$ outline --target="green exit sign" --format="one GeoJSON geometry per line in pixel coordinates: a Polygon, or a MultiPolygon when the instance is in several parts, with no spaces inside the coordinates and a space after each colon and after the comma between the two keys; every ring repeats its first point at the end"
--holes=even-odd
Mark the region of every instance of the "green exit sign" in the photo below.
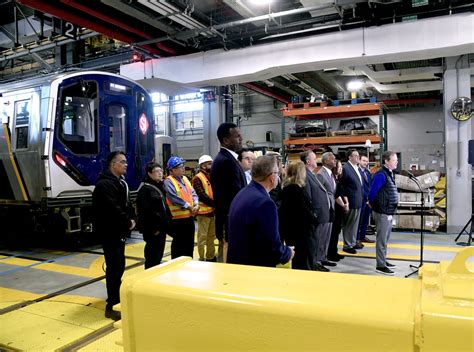
{"type": "Polygon", "coordinates": [[[417,7],[424,6],[428,5],[429,1],[427,0],[412,0],[412,7],[417,7]]]}
{"type": "Polygon", "coordinates": [[[406,22],[415,21],[417,20],[417,16],[415,15],[411,15],[413,16],[408,16],[402,17],[402,22],[406,22]]]}

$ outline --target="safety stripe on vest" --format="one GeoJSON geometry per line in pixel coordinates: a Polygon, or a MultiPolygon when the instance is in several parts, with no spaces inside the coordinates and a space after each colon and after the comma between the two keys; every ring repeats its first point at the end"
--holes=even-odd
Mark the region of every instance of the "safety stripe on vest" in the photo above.
{"type": "MultiPolygon", "coordinates": [[[[183,181],[186,187],[186,191],[184,192],[181,184],[172,176],[168,176],[167,179],[169,179],[173,185],[176,191],[177,196],[192,206],[193,204],[192,191],[192,187],[188,179],[183,175],[183,181]]],[[[167,196],[166,201],[170,210],[172,214],[172,219],[179,219],[188,218],[192,216],[191,210],[189,208],[187,209],[174,205],[167,196]]]]}
{"type": "MultiPolygon", "coordinates": [[[[204,190],[206,194],[209,198],[213,199],[213,193],[211,184],[206,175],[205,175],[201,172],[200,172],[194,176],[193,180],[194,182],[194,178],[199,178],[204,188],[204,190]]],[[[203,215],[212,213],[214,210],[214,208],[207,205],[200,201],[199,204],[199,208],[198,215],[203,215]]]]}

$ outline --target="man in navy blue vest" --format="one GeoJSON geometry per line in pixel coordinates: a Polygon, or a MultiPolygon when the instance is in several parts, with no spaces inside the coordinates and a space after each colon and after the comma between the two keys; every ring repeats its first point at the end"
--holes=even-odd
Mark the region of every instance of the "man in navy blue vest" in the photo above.
{"type": "Polygon", "coordinates": [[[384,163],[382,167],[375,175],[371,187],[369,197],[369,201],[373,211],[373,215],[376,225],[377,230],[376,239],[376,272],[386,275],[394,275],[392,269],[396,266],[386,261],[387,244],[390,237],[392,226],[392,220],[397,208],[398,202],[398,195],[393,170],[397,168],[398,160],[396,153],[392,151],[385,151],[382,156],[384,163]]]}

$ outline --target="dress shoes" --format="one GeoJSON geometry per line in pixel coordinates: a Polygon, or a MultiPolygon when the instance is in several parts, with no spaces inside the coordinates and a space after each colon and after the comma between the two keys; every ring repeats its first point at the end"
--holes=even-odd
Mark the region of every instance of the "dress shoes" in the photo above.
{"type": "Polygon", "coordinates": [[[315,270],[318,271],[325,272],[329,272],[330,270],[322,265],[320,264],[315,264],[315,270]]]}
{"type": "Polygon", "coordinates": [[[334,262],[338,262],[343,258],[339,258],[342,256],[337,255],[339,256],[329,256],[326,258],[330,261],[334,262]]]}
{"type": "Polygon", "coordinates": [[[364,245],[359,241],[357,241],[356,245],[352,248],[356,249],[360,249],[364,248],[364,245]]]}
{"type": "Polygon", "coordinates": [[[106,309],[105,312],[105,317],[111,319],[115,321],[121,320],[121,312],[116,311],[112,309],[106,309]]]}
{"type": "Polygon", "coordinates": [[[347,248],[343,249],[343,253],[344,252],[351,254],[357,254],[357,251],[353,248],[347,248]]]}
{"type": "Polygon", "coordinates": [[[324,266],[328,266],[333,267],[337,265],[336,263],[329,261],[322,261],[322,265],[324,266]]]}
{"type": "Polygon", "coordinates": [[[368,243],[374,243],[375,241],[370,239],[366,237],[364,237],[361,241],[361,242],[368,243]]]}
{"type": "Polygon", "coordinates": [[[343,257],[345,256],[338,254],[340,253],[338,253],[331,255],[327,255],[327,260],[333,262],[338,262],[346,257],[343,257]]]}

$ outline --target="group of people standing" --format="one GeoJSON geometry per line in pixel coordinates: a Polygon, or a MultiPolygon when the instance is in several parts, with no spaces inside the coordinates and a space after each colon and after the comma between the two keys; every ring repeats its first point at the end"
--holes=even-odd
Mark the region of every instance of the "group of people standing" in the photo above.
{"type": "Polygon", "coordinates": [[[167,234],[172,237],[171,258],[194,255],[195,218],[198,225],[197,243],[200,260],[264,266],[274,266],[292,261],[292,267],[298,269],[326,271],[343,257],[337,253],[338,237],[342,227],[344,242],[343,252],[354,253],[362,246],[362,241],[370,241],[365,236],[367,213],[373,208],[377,229],[377,271],[387,274],[393,273],[385,259],[387,243],[391,229],[391,217],[398,201],[392,170],[396,167],[396,153],[386,152],[383,157],[385,164],[375,176],[370,189],[370,173],[363,170],[357,151],[351,150],[348,154],[348,162],[343,168],[332,152],[323,153],[322,166],[317,173],[316,155],[312,151],[302,152],[300,161],[290,163],[283,178],[281,159],[275,152],[256,158],[253,152],[242,149],[242,139],[239,128],[234,123],[223,123],[218,127],[217,134],[221,147],[214,161],[210,155],[202,155],[199,159],[199,171],[190,181],[184,174],[184,160],[176,155],[167,161],[168,176],[164,179],[163,167],[155,162],[147,163],[145,177],[138,190],[136,217],[128,199],[128,187],[124,179],[128,167],[124,152],[112,152],[107,159],[107,169],[99,176],[93,195],[93,204],[96,216],[96,230],[101,236],[106,264],[107,305],[105,316],[114,319],[120,319],[120,313],[113,310],[113,306],[121,301],[119,295],[121,279],[125,269],[125,239],[135,227],[141,232],[146,243],[144,251],[146,270],[162,262],[167,234]],[[217,253],[214,244],[216,237],[219,241],[217,253]]]}
{"type": "Polygon", "coordinates": [[[295,245],[295,257],[292,262],[292,268],[327,272],[345,257],[338,253],[337,245],[341,229],[343,236],[343,252],[354,254],[364,246],[363,242],[374,243],[366,236],[370,215],[373,209],[377,228],[376,253],[377,259],[376,272],[392,276],[394,265],[386,261],[387,242],[391,231],[391,221],[398,203],[398,199],[393,172],[397,165],[397,154],[390,151],[385,152],[382,157],[384,164],[376,174],[373,181],[368,166],[368,160],[366,156],[359,157],[357,150],[352,149],[347,152],[347,162],[343,167],[331,151],[324,153],[321,158],[322,165],[317,173],[317,159],[314,151],[306,151],[300,154],[300,160],[289,164],[283,186],[281,206],[279,210],[281,235],[285,242],[295,245]]]}

